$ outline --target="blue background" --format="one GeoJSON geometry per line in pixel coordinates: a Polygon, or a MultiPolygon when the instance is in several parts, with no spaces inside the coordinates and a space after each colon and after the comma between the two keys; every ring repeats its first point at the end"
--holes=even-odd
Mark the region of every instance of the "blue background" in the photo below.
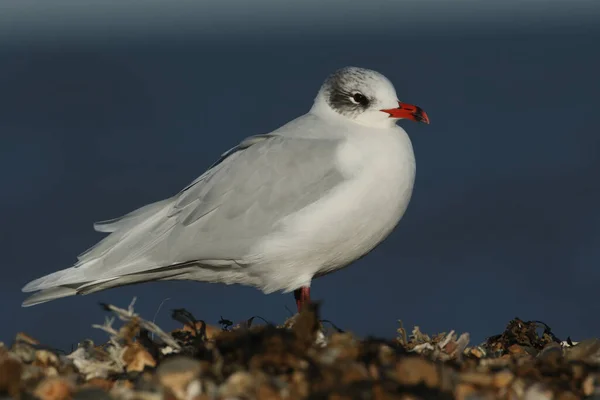
{"type": "Polygon", "coordinates": [[[348,268],[315,281],[312,294],[323,301],[323,317],[360,335],[395,336],[398,318],[427,332],[455,330],[471,332],[474,343],[500,331],[511,317],[544,320],[561,337],[583,338],[600,335],[598,295],[600,251],[600,125],[598,121],[600,72],[600,9],[590,1],[457,1],[450,7],[435,1],[330,1],[326,7],[315,1],[289,3],[258,1],[250,8],[243,2],[145,2],[83,1],[76,7],[58,0],[40,8],[36,1],[4,1],[0,15],[0,255],[0,339],[9,342],[17,331],[26,331],[49,345],[66,349],[86,337],[104,341],[106,335],[90,327],[104,319],[98,301],[125,306],[137,295],[137,311],[151,320],[161,301],[168,299],[155,321],[164,328],[175,328],[168,310],[183,307],[213,324],[222,316],[236,322],[257,315],[281,323],[295,307],[292,295],[265,295],[253,288],[189,282],[150,283],[68,298],[22,310],[21,287],[31,279],[72,265],[77,255],[104,236],[93,231],[92,222],[118,216],[144,204],[173,195],[203,172],[220,154],[248,135],[266,133],[308,110],[323,79],[336,68],[351,65],[377,69],[393,81],[401,100],[421,106],[432,118],[429,126],[402,121],[413,141],[417,159],[417,181],[409,210],[393,234],[368,256],[348,268]]]}

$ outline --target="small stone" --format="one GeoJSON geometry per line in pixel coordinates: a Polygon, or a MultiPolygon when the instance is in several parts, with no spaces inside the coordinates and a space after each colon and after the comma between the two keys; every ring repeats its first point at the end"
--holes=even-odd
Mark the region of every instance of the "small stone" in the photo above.
{"type": "Polygon", "coordinates": [[[598,354],[600,350],[600,339],[588,339],[580,342],[576,345],[565,349],[565,356],[569,361],[576,360],[583,361],[592,358],[598,354]]]}
{"type": "Polygon", "coordinates": [[[21,340],[16,340],[13,344],[10,350],[12,354],[19,358],[23,362],[27,364],[34,362],[36,358],[36,351],[34,347],[29,342],[21,340]]]}
{"type": "Polygon", "coordinates": [[[477,358],[483,358],[485,354],[484,354],[482,350],[476,347],[475,348],[471,348],[469,352],[469,355],[471,355],[477,358]]]}
{"type": "Polygon", "coordinates": [[[555,395],[554,399],[559,400],[576,400],[580,399],[580,397],[569,391],[559,393],[556,397],[555,395]]]}
{"type": "Polygon", "coordinates": [[[229,376],[229,377],[219,390],[219,396],[222,398],[238,398],[243,396],[246,397],[255,397],[250,394],[254,393],[255,381],[252,375],[247,372],[236,372],[229,376]]]}
{"type": "Polygon", "coordinates": [[[561,346],[557,343],[550,343],[545,346],[542,350],[537,356],[537,358],[547,363],[551,363],[555,364],[559,362],[559,361],[563,356],[563,351],[561,346]]]}
{"type": "Polygon", "coordinates": [[[47,350],[36,350],[35,353],[35,358],[34,365],[41,366],[41,367],[58,366],[59,364],[59,360],[57,355],[47,350]]]}
{"type": "Polygon", "coordinates": [[[42,400],[66,400],[70,398],[72,391],[72,387],[70,383],[64,379],[56,377],[52,377],[44,380],[37,386],[34,392],[35,396],[42,400]]]}
{"type": "MultiPolygon", "coordinates": [[[[380,363],[386,366],[392,365],[395,362],[396,358],[396,354],[394,350],[390,346],[383,344],[382,344],[379,349],[379,355],[378,353],[380,363]]],[[[352,359],[355,359],[358,355],[358,353],[355,355],[357,356],[352,359]]]]}
{"type": "Polygon", "coordinates": [[[359,348],[356,340],[351,334],[347,333],[336,333],[338,332],[332,334],[329,338],[328,349],[336,351],[337,357],[336,356],[337,361],[355,360],[359,353],[359,348]]]}
{"type": "Polygon", "coordinates": [[[578,380],[579,380],[583,379],[586,374],[586,369],[583,364],[573,363],[571,366],[572,376],[573,374],[573,379],[578,380]]]}
{"type": "Polygon", "coordinates": [[[273,386],[266,383],[262,383],[257,387],[256,392],[256,397],[257,399],[266,400],[278,400],[282,399],[282,397],[273,386]]]}
{"type": "Polygon", "coordinates": [[[98,388],[103,390],[108,391],[114,386],[115,382],[107,379],[99,378],[93,378],[89,380],[83,385],[83,387],[92,388],[98,388]]]}
{"type": "Polygon", "coordinates": [[[381,379],[380,378],[380,374],[377,365],[373,364],[371,364],[370,366],[369,364],[368,370],[370,379],[377,380],[381,379]]]}
{"type": "Polygon", "coordinates": [[[526,385],[524,380],[520,378],[516,378],[512,383],[510,388],[511,390],[515,395],[517,399],[519,399],[523,398],[525,393],[526,385]]]}
{"type": "Polygon", "coordinates": [[[462,383],[458,383],[460,384],[457,384],[454,390],[454,395],[455,399],[460,400],[467,400],[472,398],[472,397],[476,392],[476,391],[475,387],[469,384],[462,383]]]}
{"type": "Polygon", "coordinates": [[[544,386],[540,384],[534,384],[525,391],[524,396],[524,400],[552,400],[553,396],[552,392],[544,386]]]}
{"type": "Polygon", "coordinates": [[[595,381],[594,376],[590,375],[589,376],[588,375],[584,381],[583,380],[582,387],[583,391],[586,396],[591,396],[595,391],[595,381]]]}
{"type": "Polygon", "coordinates": [[[497,388],[504,388],[506,387],[513,381],[514,377],[513,373],[509,371],[501,371],[497,373],[496,373],[493,378],[493,385],[497,388]]]}
{"type": "Polygon", "coordinates": [[[308,397],[310,387],[305,374],[298,371],[294,371],[291,378],[290,393],[292,398],[304,398],[308,397]]]}
{"type": "Polygon", "coordinates": [[[0,393],[5,392],[14,398],[18,398],[21,384],[21,376],[23,368],[21,362],[5,354],[0,360],[0,393]]]}
{"type": "Polygon", "coordinates": [[[512,344],[514,345],[509,346],[508,350],[509,354],[516,356],[521,356],[526,355],[528,354],[523,347],[517,344],[512,344]]]}
{"type": "Polygon", "coordinates": [[[404,357],[396,363],[396,379],[401,383],[407,385],[416,385],[423,383],[429,387],[437,387],[439,384],[439,379],[437,367],[434,363],[420,357],[404,357]]]}
{"type": "Polygon", "coordinates": [[[353,382],[357,382],[367,380],[369,377],[369,373],[367,369],[361,364],[357,363],[353,363],[346,368],[344,373],[341,378],[341,383],[344,385],[350,384],[353,382]]]}
{"type": "Polygon", "coordinates": [[[112,396],[105,391],[99,388],[85,388],[78,391],[72,396],[72,400],[111,400],[112,396]]]}
{"type": "Polygon", "coordinates": [[[460,381],[465,383],[482,386],[492,386],[494,383],[494,377],[489,374],[481,372],[465,372],[460,375],[460,381]]]}
{"type": "Polygon", "coordinates": [[[174,356],[162,361],[156,370],[157,378],[160,384],[169,389],[178,399],[185,399],[188,386],[199,374],[201,370],[201,366],[200,362],[185,356],[174,356]]]}
{"type": "Polygon", "coordinates": [[[147,366],[152,367],[156,367],[156,362],[150,354],[142,345],[137,342],[134,342],[127,347],[123,355],[123,362],[125,363],[127,372],[140,372],[144,370],[147,366]]]}

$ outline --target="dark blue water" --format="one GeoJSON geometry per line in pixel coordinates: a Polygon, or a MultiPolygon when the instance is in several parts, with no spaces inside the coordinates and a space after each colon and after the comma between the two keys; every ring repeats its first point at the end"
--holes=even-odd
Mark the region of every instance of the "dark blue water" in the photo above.
{"type": "Polygon", "coordinates": [[[337,36],[266,42],[235,40],[219,42],[173,40],[13,46],[0,49],[0,211],[0,269],[0,340],[9,341],[19,329],[30,333],[49,345],[66,348],[87,336],[102,341],[105,336],[90,327],[104,319],[98,301],[125,306],[138,295],[137,311],[151,320],[160,302],[169,297],[156,321],[167,329],[174,328],[168,310],[185,306],[198,317],[214,323],[222,316],[235,322],[255,315],[281,322],[294,307],[292,295],[265,295],[252,288],[188,282],[155,283],[126,287],[23,309],[21,287],[33,278],[71,265],[78,254],[103,236],[92,231],[92,222],[118,216],[142,205],[172,195],[203,172],[224,151],[248,135],[265,133],[308,110],[324,76],[344,65],[355,65],[379,70],[394,82],[400,99],[421,106],[432,118],[429,126],[403,122],[414,143],[418,168],[414,195],[406,215],[392,235],[370,255],[348,268],[315,281],[312,296],[323,301],[323,316],[358,334],[395,335],[398,318],[407,326],[418,325],[425,331],[469,331],[477,341],[502,330],[509,318],[538,319],[550,324],[558,336],[579,339],[600,334],[598,290],[600,257],[600,125],[598,121],[600,54],[597,50],[600,32],[585,29],[574,32],[557,31],[499,35],[474,33],[451,36],[387,35],[383,36],[337,36]]]}

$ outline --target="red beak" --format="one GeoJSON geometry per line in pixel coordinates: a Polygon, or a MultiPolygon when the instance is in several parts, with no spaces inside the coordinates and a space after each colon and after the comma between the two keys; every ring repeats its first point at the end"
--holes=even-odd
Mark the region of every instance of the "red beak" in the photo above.
{"type": "Polygon", "coordinates": [[[399,102],[399,107],[391,109],[385,109],[379,110],[390,114],[390,118],[407,119],[428,124],[430,123],[427,115],[420,107],[413,105],[405,103],[399,102]]]}

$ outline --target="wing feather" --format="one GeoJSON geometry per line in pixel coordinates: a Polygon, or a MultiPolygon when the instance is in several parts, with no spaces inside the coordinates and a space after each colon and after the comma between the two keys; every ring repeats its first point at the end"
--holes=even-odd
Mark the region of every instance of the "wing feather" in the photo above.
{"type": "Polygon", "coordinates": [[[28,290],[37,290],[55,286],[106,279],[194,261],[205,262],[209,265],[223,267],[244,259],[251,248],[277,228],[277,223],[283,218],[315,202],[345,180],[342,174],[337,170],[335,157],[340,141],[333,139],[270,134],[251,137],[223,155],[211,168],[171,199],[156,203],[156,207],[143,207],[119,219],[99,224],[112,233],[94,247],[80,256],[74,271],[67,273],[63,270],[39,279],[27,286],[28,290]]]}

